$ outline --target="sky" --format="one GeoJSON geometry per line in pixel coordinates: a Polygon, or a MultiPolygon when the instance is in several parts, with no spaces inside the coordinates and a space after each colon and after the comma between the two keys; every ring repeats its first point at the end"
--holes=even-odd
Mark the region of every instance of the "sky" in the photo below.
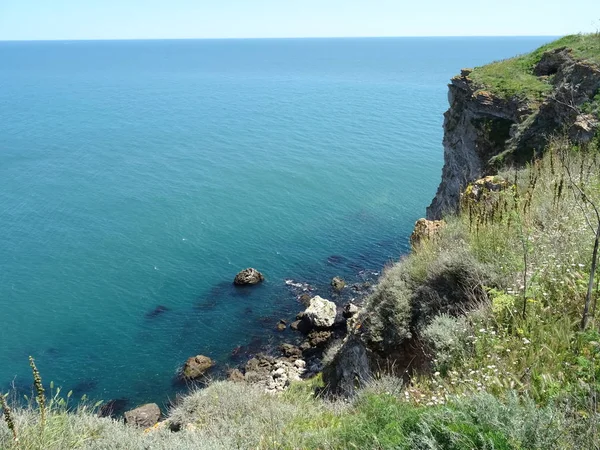
{"type": "Polygon", "coordinates": [[[600,0],[315,0],[33,0],[0,0],[0,40],[143,39],[206,38],[339,37],[388,36],[471,36],[544,35],[555,36],[583,32],[597,31],[600,27],[600,0]]]}

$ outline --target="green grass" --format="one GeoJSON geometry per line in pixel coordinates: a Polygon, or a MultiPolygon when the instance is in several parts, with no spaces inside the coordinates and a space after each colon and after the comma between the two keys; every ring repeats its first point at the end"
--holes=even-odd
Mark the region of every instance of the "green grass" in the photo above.
{"type": "Polygon", "coordinates": [[[534,104],[540,102],[552,89],[548,79],[533,75],[532,70],[540,60],[544,52],[561,47],[567,47],[572,49],[573,56],[577,59],[588,61],[595,64],[600,64],[600,33],[582,34],[566,36],[541,47],[531,53],[500,61],[497,61],[487,65],[475,68],[469,77],[483,90],[490,91],[494,94],[506,99],[517,98],[528,101],[534,104]]]}

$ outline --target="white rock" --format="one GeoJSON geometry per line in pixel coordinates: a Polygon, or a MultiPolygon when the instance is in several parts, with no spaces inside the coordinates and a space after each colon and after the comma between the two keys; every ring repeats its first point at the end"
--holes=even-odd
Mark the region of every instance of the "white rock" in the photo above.
{"type": "Polygon", "coordinates": [[[332,302],[319,296],[315,296],[310,300],[309,307],[304,312],[304,317],[311,322],[313,326],[317,327],[326,328],[331,327],[335,321],[337,309],[335,303],[332,302]]]}

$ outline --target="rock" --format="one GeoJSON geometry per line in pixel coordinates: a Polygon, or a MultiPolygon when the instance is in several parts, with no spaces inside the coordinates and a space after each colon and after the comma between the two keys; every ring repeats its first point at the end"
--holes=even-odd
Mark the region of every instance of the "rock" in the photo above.
{"type": "Polygon", "coordinates": [[[472,73],[473,69],[469,68],[464,68],[462,69],[461,70],[461,77],[467,78],[472,73]]]}
{"type": "Polygon", "coordinates": [[[290,324],[290,328],[293,330],[298,331],[304,334],[308,333],[312,327],[312,326],[308,320],[300,319],[295,321],[290,324]]]}
{"type": "Polygon", "coordinates": [[[344,306],[343,311],[343,317],[347,319],[352,317],[357,314],[359,310],[358,306],[357,306],[352,303],[349,303],[344,306]]]}
{"type": "Polygon", "coordinates": [[[247,362],[245,367],[246,373],[250,371],[259,372],[268,372],[271,366],[275,363],[275,359],[267,355],[259,354],[252,358],[247,362]]]}
{"type": "Polygon", "coordinates": [[[586,143],[592,140],[600,127],[600,123],[597,117],[591,114],[579,114],[569,131],[569,134],[571,138],[577,141],[586,143]]]}
{"type": "Polygon", "coordinates": [[[263,281],[264,277],[260,272],[253,268],[248,268],[243,270],[237,274],[234,280],[234,285],[253,285],[263,281]]]}
{"type": "Polygon", "coordinates": [[[299,359],[294,362],[294,366],[298,368],[299,369],[303,369],[306,367],[306,363],[304,360],[300,359],[299,359]]]}
{"type": "Polygon", "coordinates": [[[370,361],[367,348],[357,335],[349,335],[344,342],[331,363],[323,369],[323,379],[326,385],[333,393],[347,397],[353,396],[360,387],[365,385],[372,377],[372,373],[370,361]]]}
{"type": "Polygon", "coordinates": [[[562,65],[573,60],[572,59],[571,50],[565,47],[554,49],[544,53],[536,65],[533,70],[534,75],[539,76],[547,76],[555,74],[562,65]]]}
{"type": "Polygon", "coordinates": [[[237,382],[241,382],[245,381],[244,374],[238,369],[232,369],[228,371],[228,380],[230,381],[237,382]]]}
{"type": "Polygon", "coordinates": [[[123,412],[127,406],[128,400],[124,398],[117,399],[113,399],[101,405],[98,412],[98,417],[108,417],[115,418],[119,416],[123,412]]]}
{"type": "Polygon", "coordinates": [[[410,237],[410,241],[413,248],[414,248],[420,243],[427,239],[429,239],[433,237],[445,226],[445,222],[442,220],[429,220],[422,218],[415,223],[414,229],[410,237]]]}
{"type": "Polygon", "coordinates": [[[257,383],[263,380],[264,380],[264,375],[258,372],[254,371],[247,371],[244,376],[245,381],[249,383],[257,383]]]}
{"type": "Polygon", "coordinates": [[[276,326],[277,331],[283,331],[287,328],[286,321],[284,320],[280,320],[276,326]]]}
{"type": "Polygon", "coordinates": [[[299,298],[300,302],[305,306],[308,306],[310,303],[310,299],[311,299],[310,295],[306,294],[302,294],[299,298]]]}
{"type": "Polygon", "coordinates": [[[549,91],[538,98],[532,98],[525,95],[510,96],[489,86],[484,86],[474,80],[471,73],[464,72],[450,80],[448,99],[450,106],[444,116],[444,166],[442,170],[442,179],[434,199],[427,209],[426,219],[440,219],[446,214],[455,212],[460,208],[461,194],[470,183],[503,167],[519,166],[528,162],[545,151],[551,138],[568,130],[570,138],[576,143],[587,142],[593,134],[594,123],[580,117],[581,107],[594,98],[600,88],[600,67],[586,60],[579,60],[566,48],[547,51],[533,69],[537,76],[553,76],[547,80],[549,91]]]}
{"type": "Polygon", "coordinates": [[[149,319],[155,318],[156,317],[170,310],[169,308],[163,305],[158,305],[157,307],[147,313],[146,313],[145,317],[149,319]]]}
{"type": "Polygon", "coordinates": [[[284,343],[279,347],[284,356],[288,357],[289,358],[300,358],[302,355],[302,350],[296,346],[293,345],[288,343],[284,343]]]}
{"type": "Polygon", "coordinates": [[[345,281],[342,278],[338,277],[334,277],[331,282],[331,285],[334,291],[339,292],[343,290],[346,285],[345,281]]]}
{"type": "Polygon", "coordinates": [[[188,358],[188,359],[184,365],[182,373],[185,378],[194,380],[200,378],[209,369],[214,366],[214,362],[210,358],[203,355],[197,355],[197,356],[188,358]]]}
{"type": "Polygon", "coordinates": [[[487,194],[493,192],[499,192],[507,188],[510,184],[505,180],[498,176],[487,176],[477,180],[470,184],[465,190],[463,196],[468,198],[475,202],[479,202],[485,199],[487,194]]]}
{"type": "Polygon", "coordinates": [[[160,418],[161,414],[160,408],[154,403],[150,403],[124,413],[124,418],[126,424],[144,428],[149,428],[157,424],[160,418]]]}
{"type": "Polygon", "coordinates": [[[307,337],[309,343],[311,347],[316,347],[321,348],[325,347],[332,335],[332,332],[328,331],[322,331],[314,330],[309,333],[307,337]]]}
{"type": "Polygon", "coordinates": [[[335,303],[328,300],[324,299],[319,296],[315,296],[311,300],[308,308],[304,312],[302,317],[308,321],[313,327],[322,328],[327,328],[333,326],[336,316],[337,309],[335,303]]]}

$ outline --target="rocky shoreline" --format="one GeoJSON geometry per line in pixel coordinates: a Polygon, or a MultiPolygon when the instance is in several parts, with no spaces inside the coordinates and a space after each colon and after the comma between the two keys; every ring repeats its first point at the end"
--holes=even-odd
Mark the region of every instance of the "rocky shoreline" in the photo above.
{"type": "MultiPolygon", "coordinates": [[[[357,314],[365,299],[372,290],[374,280],[348,284],[340,276],[332,277],[328,294],[320,292],[334,301],[321,297],[313,286],[287,279],[283,282],[290,288],[300,307],[294,321],[282,319],[275,323],[266,325],[279,332],[287,333],[280,344],[273,348],[262,347],[257,349],[237,347],[232,349],[231,356],[239,358],[238,364],[232,367],[222,367],[207,355],[191,355],[180,367],[174,382],[191,387],[202,387],[209,379],[224,378],[233,382],[253,384],[272,394],[284,391],[292,382],[311,378],[321,373],[327,349],[344,339],[353,325],[352,318],[357,314]]],[[[125,411],[123,398],[107,401],[100,410],[100,416],[121,417],[130,425],[147,428],[155,425],[161,421],[160,407],[155,403],[149,403],[125,411]]],[[[233,283],[238,289],[249,289],[265,280],[265,276],[253,267],[241,271],[235,277],[233,283]]],[[[162,313],[164,307],[159,306],[150,314],[155,315],[162,313]]],[[[167,425],[175,431],[179,428],[177,424],[167,425]]],[[[378,276],[379,272],[373,272],[372,277],[378,276]]]]}

